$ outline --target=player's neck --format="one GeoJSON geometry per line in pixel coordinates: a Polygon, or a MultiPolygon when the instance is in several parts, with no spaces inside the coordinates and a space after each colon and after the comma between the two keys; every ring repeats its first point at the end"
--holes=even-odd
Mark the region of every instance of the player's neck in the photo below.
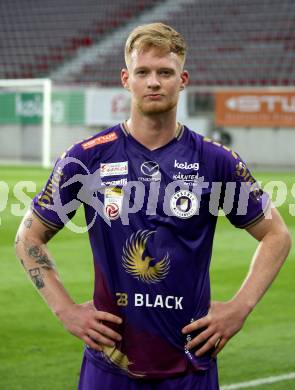
{"type": "Polygon", "coordinates": [[[132,115],[126,122],[128,130],[133,137],[140,143],[150,150],[153,150],[165,145],[171,141],[177,135],[178,125],[176,121],[176,112],[173,116],[171,112],[166,114],[168,115],[163,114],[155,116],[146,116],[132,115]]]}

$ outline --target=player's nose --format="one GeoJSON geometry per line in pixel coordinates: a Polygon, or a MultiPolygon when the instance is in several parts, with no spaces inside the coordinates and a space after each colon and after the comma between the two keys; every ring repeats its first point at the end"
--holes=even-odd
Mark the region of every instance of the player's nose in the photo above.
{"type": "Polygon", "coordinates": [[[158,76],[155,72],[151,72],[149,75],[147,82],[148,82],[148,87],[154,89],[156,89],[160,87],[160,82],[158,76]]]}

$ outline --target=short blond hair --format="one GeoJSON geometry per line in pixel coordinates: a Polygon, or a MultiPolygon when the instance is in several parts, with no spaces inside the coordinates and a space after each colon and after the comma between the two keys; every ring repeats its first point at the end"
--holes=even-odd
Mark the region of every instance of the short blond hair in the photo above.
{"type": "Polygon", "coordinates": [[[152,23],[150,24],[142,25],[135,28],[130,34],[127,39],[125,46],[125,61],[127,66],[130,61],[131,52],[135,49],[141,51],[154,47],[159,48],[161,51],[169,53],[171,52],[177,54],[180,58],[184,64],[186,55],[187,47],[186,43],[182,35],[175,30],[171,27],[162,23],[152,23]]]}

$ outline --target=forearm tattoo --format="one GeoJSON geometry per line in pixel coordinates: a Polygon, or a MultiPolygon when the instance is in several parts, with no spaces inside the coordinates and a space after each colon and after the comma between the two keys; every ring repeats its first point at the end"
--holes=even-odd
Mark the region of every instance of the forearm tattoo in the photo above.
{"type": "Polygon", "coordinates": [[[32,218],[29,218],[25,219],[23,223],[24,223],[24,226],[28,229],[30,229],[32,225],[33,220],[32,218]]]}
{"type": "Polygon", "coordinates": [[[55,268],[54,263],[53,261],[49,259],[46,253],[44,253],[40,247],[36,245],[29,247],[28,251],[27,252],[29,256],[35,259],[36,263],[40,264],[42,268],[48,270],[52,270],[55,268]]]}
{"type": "Polygon", "coordinates": [[[31,279],[37,288],[37,289],[41,289],[46,286],[45,285],[41,272],[39,268],[33,268],[28,271],[31,279]]]}

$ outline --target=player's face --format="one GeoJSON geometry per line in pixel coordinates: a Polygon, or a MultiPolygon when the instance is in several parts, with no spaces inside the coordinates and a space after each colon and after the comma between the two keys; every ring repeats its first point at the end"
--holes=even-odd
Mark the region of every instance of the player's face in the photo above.
{"type": "Polygon", "coordinates": [[[183,65],[181,59],[174,53],[164,53],[157,48],[153,48],[140,52],[134,50],[131,54],[130,61],[128,65],[128,69],[123,69],[121,74],[123,87],[131,91],[132,99],[132,108],[137,110],[144,115],[153,115],[167,112],[176,108],[180,90],[184,88],[188,81],[188,72],[181,69],[183,65]]]}

